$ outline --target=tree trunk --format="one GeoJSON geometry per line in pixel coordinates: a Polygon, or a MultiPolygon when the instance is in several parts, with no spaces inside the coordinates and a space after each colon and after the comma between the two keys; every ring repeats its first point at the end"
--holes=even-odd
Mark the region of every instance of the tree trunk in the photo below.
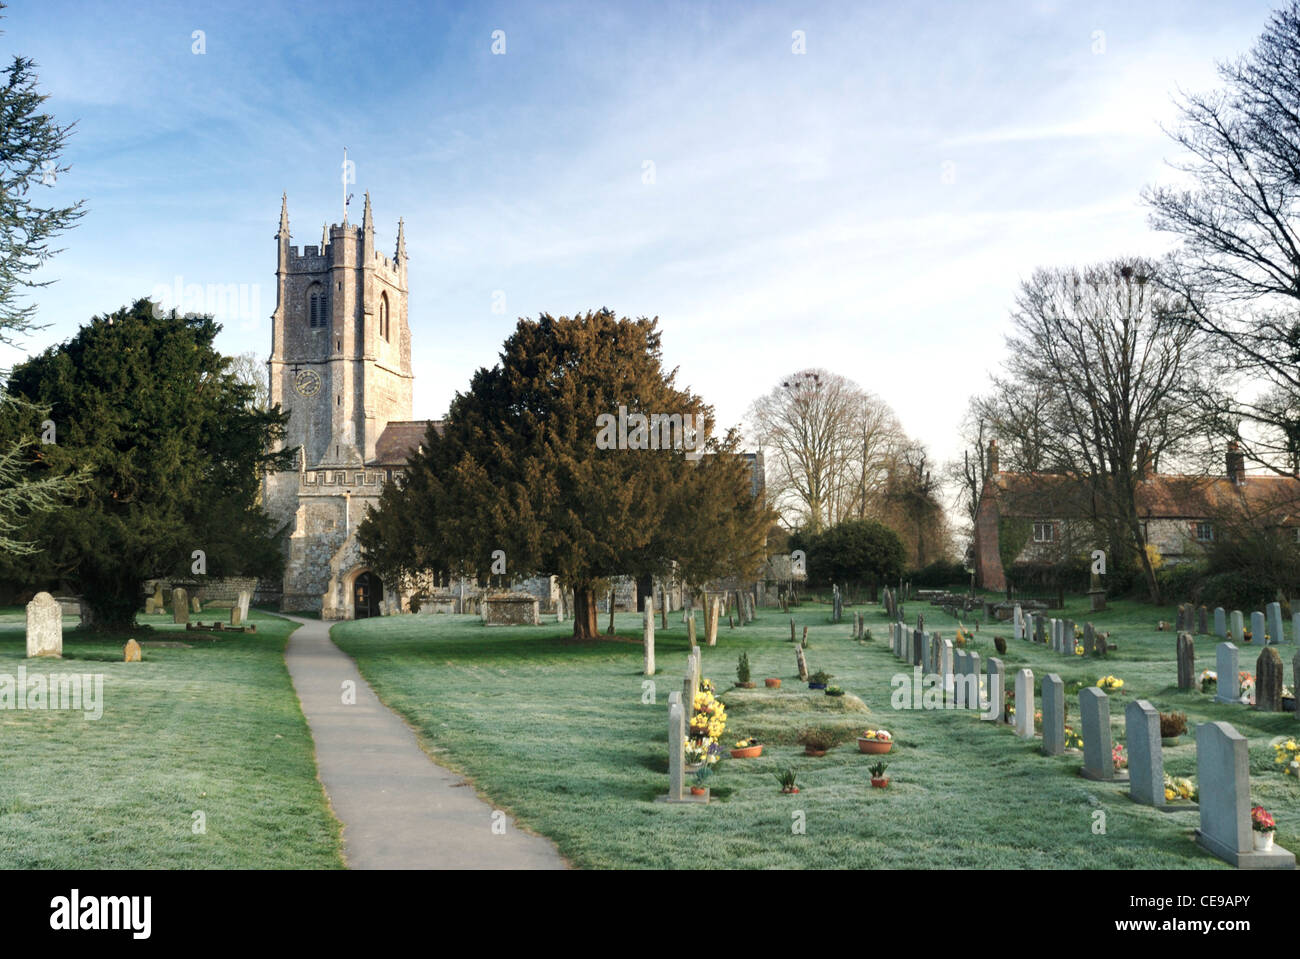
{"type": "Polygon", "coordinates": [[[589,584],[575,584],[573,591],[574,598],[573,609],[573,638],[578,639],[595,639],[598,633],[597,618],[597,606],[594,591],[589,584]]]}

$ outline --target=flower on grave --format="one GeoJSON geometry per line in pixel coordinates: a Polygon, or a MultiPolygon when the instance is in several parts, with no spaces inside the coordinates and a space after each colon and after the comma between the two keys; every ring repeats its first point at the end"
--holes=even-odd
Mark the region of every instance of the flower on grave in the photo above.
{"type": "Polygon", "coordinates": [[[1253,637],[1252,632],[1248,629],[1242,629],[1242,637],[1245,642],[1251,642],[1253,637]]]}
{"type": "Polygon", "coordinates": [[[1113,675],[1108,675],[1097,680],[1097,687],[1107,690],[1118,690],[1124,686],[1124,681],[1113,675]]]}
{"type": "Polygon", "coordinates": [[[706,737],[702,739],[687,739],[684,748],[684,761],[689,764],[702,764],[713,765],[721,759],[721,750],[716,742],[706,737]]]}
{"type": "Polygon", "coordinates": [[[1183,777],[1172,777],[1168,774],[1164,774],[1164,785],[1165,799],[1170,802],[1180,800],[1197,801],[1198,793],[1195,785],[1191,779],[1183,777]]]}
{"type": "Polygon", "coordinates": [[[744,749],[762,745],[761,741],[755,737],[752,737],[736,742],[733,748],[740,749],[744,749]]]}
{"type": "Polygon", "coordinates": [[[1292,737],[1274,745],[1275,753],[1275,763],[1285,765],[1284,774],[1293,776],[1300,775],[1300,744],[1292,737]]]}
{"type": "Polygon", "coordinates": [[[1074,648],[1074,654],[1078,656],[1084,655],[1084,648],[1082,644],[1076,644],[1074,648]]]}
{"type": "Polygon", "coordinates": [[[1083,741],[1082,736],[1075,731],[1071,726],[1064,726],[1064,744],[1065,748],[1076,749],[1083,749],[1083,741]]]}
{"type": "Polygon", "coordinates": [[[1080,639],[1083,637],[1084,633],[1083,627],[1075,624],[1074,629],[1074,635],[1076,639],[1080,639]]]}
{"type": "Polygon", "coordinates": [[[1240,690],[1239,703],[1250,705],[1255,705],[1255,679],[1253,675],[1247,671],[1239,671],[1240,690]]]}
{"type": "Polygon", "coordinates": [[[871,741],[888,742],[892,742],[892,735],[888,730],[882,729],[866,729],[862,738],[871,741]]]}
{"type": "Polygon", "coordinates": [[[716,691],[715,687],[711,680],[707,678],[702,678],[699,687],[701,691],[711,694],[715,693],[716,691]]]}
{"type": "Polygon", "coordinates": [[[1200,674],[1200,684],[1202,693],[1207,692],[1211,686],[1217,687],[1217,672],[1207,669],[1200,674]]]}
{"type": "Polygon", "coordinates": [[[1257,832],[1266,833],[1275,831],[1276,826],[1273,818],[1269,812],[1262,806],[1254,806],[1251,811],[1252,829],[1257,832]]]}
{"type": "Polygon", "coordinates": [[[1127,761],[1122,744],[1117,743],[1112,746],[1112,759],[1114,769],[1118,770],[1126,768],[1127,761]]]}

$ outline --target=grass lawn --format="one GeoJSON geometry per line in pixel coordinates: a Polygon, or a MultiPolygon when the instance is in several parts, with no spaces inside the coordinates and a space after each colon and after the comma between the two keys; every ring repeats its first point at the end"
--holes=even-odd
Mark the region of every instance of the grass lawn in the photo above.
{"type": "MultiPolygon", "coordinates": [[[[1123,785],[1091,783],[1077,775],[1082,755],[1048,758],[1010,731],[967,713],[890,709],[891,677],[901,669],[889,650],[883,609],[864,607],[875,639],[860,643],[851,637],[852,607],[841,625],[830,625],[828,607],[804,605],[793,617],[810,628],[809,668],[828,670],[850,695],[837,704],[797,683],[787,617],[765,609],[751,626],[720,629],[718,646],[703,651],[704,674],[724,690],[733,683],[737,655],[747,650],[759,690],[726,692],[730,719],[724,744],[754,733],[770,744],[758,760],[723,760],[712,782],[714,801],[708,806],[667,806],[652,801],[667,790],[666,704],[669,691],[680,689],[688,645],[679,613],[657,635],[656,704],[643,704],[639,613],[618,615],[621,639],[575,644],[567,624],[526,628],[484,627],[471,616],[387,617],[339,624],[331,633],[383,699],[412,722],[430,754],[473,780],[487,798],[554,842],[579,867],[892,868],[1230,868],[1194,845],[1195,812],[1164,813],[1132,803],[1123,785]],[[848,732],[879,724],[895,733],[887,790],[870,789],[867,757],[850,741],[815,759],[793,744],[800,726],[815,723],[848,732]],[[801,793],[782,796],[773,774],[786,766],[798,772],[801,793]],[[760,688],[767,675],[784,678],[779,694],[760,688]],[[1105,834],[1095,833],[1096,811],[1104,812],[1105,834]]],[[[1125,692],[1111,696],[1115,738],[1122,742],[1124,705],[1135,697],[1188,714],[1190,734],[1164,752],[1166,772],[1195,777],[1195,722],[1225,719],[1251,740],[1252,798],[1275,813],[1279,844],[1300,851],[1300,784],[1274,764],[1270,740],[1298,731],[1295,713],[1263,714],[1245,706],[1213,705],[1208,694],[1177,691],[1173,633],[1154,631],[1157,619],[1174,620],[1174,611],[1117,601],[1091,618],[1120,648],[1104,660],[1060,657],[1039,646],[1011,639],[1010,625],[982,628],[973,646],[987,661],[995,633],[1006,637],[1008,688],[1021,667],[1088,684],[1110,672],[1125,680],[1125,692]]],[[[906,614],[925,613],[928,627],[952,638],[956,622],[936,608],[912,602],[906,614]]],[[[1213,667],[1214,638],[1197,636],[1197,671],[1213,667]]],[[[1053,615],[1087,620],[1086,598],[1053,615]]],[[[1241,667],[1253,671],[1257,648],[1243,647],[1241,667]]],[[[1279,649],[1288,665],[1296,647],[1289,641],[1279,649]]],[[[1068,722],[1077,719],[1077,695],[1071,695],[1068,722]]]]}
{"type": "Polygon", "coordinates": [[[118,636],[83,637],[75,630],[76,618],[64,619],[64,660],[25,659],[24,611],[0,607],[0,674],[39,674],[90,673],[103,675],[103,714],[95,721],[78,711],[0,709],[0,868],[342,868],[339,831],[316,775],[313,744],[284,664],[283,651],[293,623],[253,611],[257,634],[230,635],[214,642],[194,638],[163,615],[138,617],[152,628],[118,636]],[[122,645],[132,636],[141,642],[179,641],[193,644],[189,649],[144,646],[142,663],[122,663],[122,645]],[[196,835],[194,812],[204,813],[206,833],[196,835]]]}

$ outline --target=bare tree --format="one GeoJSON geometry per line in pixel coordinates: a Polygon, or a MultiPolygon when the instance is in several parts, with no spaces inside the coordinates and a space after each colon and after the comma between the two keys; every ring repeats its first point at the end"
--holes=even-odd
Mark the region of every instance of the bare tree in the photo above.
{"type": "Polygon", "coordinates": [[[1223,89],[1181,97],[1181,125],[1169,135],[1188,155],[1171,165],[1191,178],[1192,189],[1156,186],[1144,191],[1155,228],[1179,234],[1184,240],[1175,269],[1165,269],[1160,279],[1187,301],[1186,321],[1215,340],[1224,377],[1236,370],[1244,385],[1263,382],[1265,389],[1228,396],[1218,403],[1218,428],[1232,436],[1243,425],[1249,428],[1240,438],[1247,457],[1282,473],[1300,469],[1300,267],[1300,235],[1296,228],[1300,185],[1300,4],[1294,1],[1274,13],[1254,49],[1246,56],[1219,66],[1223,89]]]}
{"type": "Polygon", "coordinates": [[[1159,602],[1159,590],[1149,558],[1136,498],[1141,477],[1164,456],[1172,458],[1194,443],[1203,426],[1194,399],[1206,389],[1198,372],[1206,365],[1205,340],[1186,320],[1186,301],[1159,283],[1155,265],[1141,259],[1122,259],[1082,269],[1039,270],[1023,285],[1012,318],[1015,333],[1008,340],[1009,353],[996,391],[1005,399],[1044,387],[1046,397],[1035,443],[1041,443],[1042,465],[1086,483],[1096,522],[1118,565],[1139,566],[1153,601],[1159,602]]]}
{"type": "Polygon", "coordinates": [[[238,379],[252,387],[251,407],[264,413],[270,406],[270,396],[268,374],[265,362],[253,351],[231,356],[229,369],[238,379]]]}
{"type": "Polygon", "coordinates": [[[844,377],[821,369],[805,369],[788,377],[753,403],[748,414],[755,440],[763,447],[768,470],[767,487],[787,524],[817,532],[845,518],[870,516],[882,497],[888,466],[903,436],[895,415],[880,399],[844,377]]]}

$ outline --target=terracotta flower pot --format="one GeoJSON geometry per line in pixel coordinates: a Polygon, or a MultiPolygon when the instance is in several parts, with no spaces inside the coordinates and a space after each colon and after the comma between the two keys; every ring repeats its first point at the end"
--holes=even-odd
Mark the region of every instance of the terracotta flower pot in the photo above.
{"type": "Polygon", "coordinates": [[[761,756],[763,747],[761,744],[753,746],[740,748],[734,748],[730,750],[731,757],[736,759],[751,758],[756,758],[761,756]]]}
{"type": "Polygon", "coordinates": [[[798,787],[794,787],[786,790],[784,787],[781,791],[782,794],[796,794],[800,791],[798,787]]]}
{"type": "Polygon", "coordinates": [[[859,749],[861,753],[870,754],[882,754],[890,752],[893,744],[892,740],[888,741],[872,740],[864,738],[858,738],[859,749]]]}
{"type": "Polygon", "coordinates": [[[706,794],[708,790],[707,787],[701,787],[691,786],[690,789],[691,794],[695,796],[702,796],[706,794]]]}
{"type": "Polygon", "coordinates": [[[765,683],[766,687],[775,689],[781,687],[782,680],[778,678],[766,678],[765,683]]]}
{"type": "Polygon", "coordinates": [[[872,787],[877,788],[886,788],[889,782],[889,778],[873,778],[871,780],[872,787]]]}
{"type": "Polygon", "coordinates": [[[821,757],[826,756],[827,750],[816,750],[806,747],[805,752],[806,755],[816,757],[821,757]]]}

